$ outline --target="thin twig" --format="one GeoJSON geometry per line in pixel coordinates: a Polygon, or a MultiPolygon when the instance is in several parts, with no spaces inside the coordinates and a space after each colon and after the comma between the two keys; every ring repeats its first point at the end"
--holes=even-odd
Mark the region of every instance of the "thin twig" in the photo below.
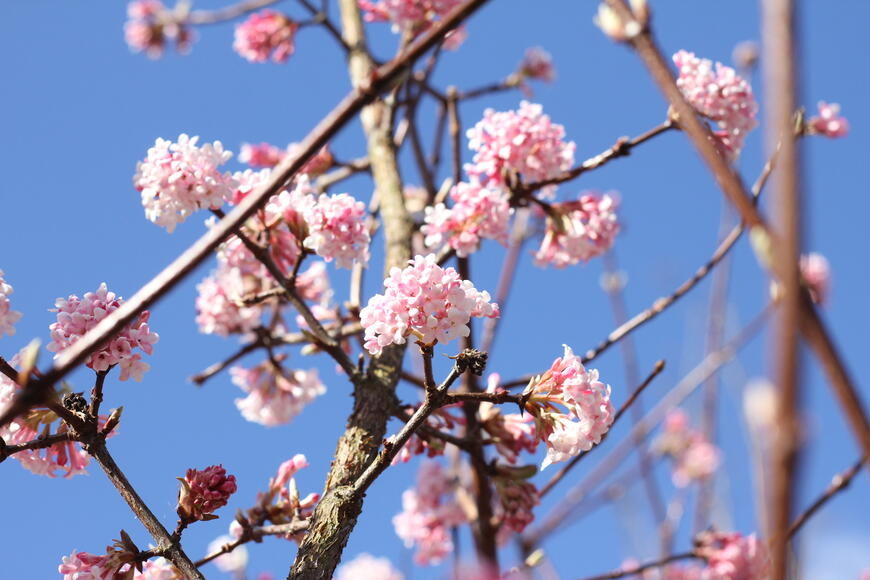
{"type": "Polygon", "coordinates": [[[200,567],[213,560],[223,555],[231,552],[240,546],[251,541],[259,542],[265,536],[275,535],[276,536],[285,536],[294,535],[307,530],[309,523],[307,520],[295,521],[285,524],[259,526],[252,528],[252,533],[243,536],[223,545],[218,549],[199,560],[194,563],[196,567],[200,567]]]}
{"type": "Polygon", "coordinates": [[[859,472],[866,458],[861,458],[847,469],[833,477],[831,483],[819,497],[803,512],[797,517],[788,529],[787,538],[790,539],[805,525],[807,521],[835,496],[847,488],[855,477],[859,472]]]}
{"type": "Polygon", "coordinates": [[[664,566],[673,562],[687,559],[700,558],[692,552],[687,553],[675,554],[656,561],[650,562],[636,566],[625,566],[623,569],[600,575],[585,578],[582,580],[611,580],[640,574],[644,571],[664,566]]]}

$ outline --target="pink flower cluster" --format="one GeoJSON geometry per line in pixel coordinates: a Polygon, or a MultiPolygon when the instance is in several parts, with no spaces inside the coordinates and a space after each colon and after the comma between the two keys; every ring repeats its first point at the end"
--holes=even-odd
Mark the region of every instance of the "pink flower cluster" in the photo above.
{"type": "MultiPolygon", "coordinates": [[[[391,22],[393,33],[408,33],[412,35],[420,34],[426,30],[436,21],[441,19],[456,6],[461,4],[461,0],[359,0],[359,6],[365,12],[364,17],[367,22],[391,22]]],[[[464,31],[460,29],[449,34],[444,44],[445,48],[452,50],[458,48],[464,38],[464,31]]]]}
{"type": "Polygon", "coordinates": [[[438,462],[428,461],[422,464],[418,473],[416,487],[405,491],[402,497],[403,511],[392,519],[397,534],[404,542],[407,547],[416,547],[414,559],[417,564],[424,565],[437,564],[452,552],[454,547],[450,534],[450,527],[467,522],[467,516],[457,502],[453,493],[454,484],[438,462]]]}
{"type": "MultiPolygon", "coordinates": [[[[521,414],[517,413],[504,414],[498,406],[488,402],[480,403],[479,415],[482,428],[486,431],[493,440],[496,450],[503,459],[510,464],[516,464],[520,453],[524,450],[532,454],[536,451],[539,441],[536,431],[534,419],[530,413],[521,414]]],[[[488,378],[487,392],[492,393],[504,392],[504,389],[498,386],[500,376],[496,373],[492,373],[488,378]]]]}
{"type": "Polygon", "coordinates": [[[3,271],[0,269],[0,335],[14,335],[15,331],[14,324],[21,318],[21,313],[16,311],[11,310],[9,297],[14,291],[12,286],[5,281],[3,271]]]}
{"type": "Polygon", "coordinates": [[[541,47],[531,47],[526,50],[523,60],[520,63],[518,70],[519,75],[523,78],[540,80],[548,83],[554,81],[556,77],[555,69],[553,64],[551,55],[541,47]]]}
{"type": "MultiPolygon", "coordinates": [[[[270,168],[275,166],[279,163],[288,155],[298,150],[299,145],[295,143],[291,144],[284,150],[268,143],[253,144],[245,143],[241,146],[238,160],[253,167],[270,168]]],[[[301,168],[300,173],[313,177],[321,174],[328,170],[335,162],[327,144],[301,168]]]]}
{"type": "Polygon", "coordinates": [[[728,533],[709,531],[700,534],[698,540],[700,544],[696,552],[707,560],[707,564],[702,574],[703,580],[762,580],[767,577],[769,569],[769,556],[766,546],[754,535],[744,536],[736,532],[728,533]]]}
{"type": "Polygon", "coordinates": [[[189,469],[184,479],[179,478],[181,485],[178,498],[177,513],[182,520],[187,522],[214,519],[218,516],[213,516],[214,511],[227,504],[229,498],[237,489],[235,476],[227,474],[225,469],[219,465],[212,465],[203,470],[189,469]]]}
{"type": "Polygon", "coordinates": [[[233,383],[247,393],[246,397],[234,400],[244,419],[267,426],[273,426],[287,423],[301,412],[307,404],[326,392],[326,388],[319,379],[317,370],[288,370],[268,360],[252,368],[234,367],[230,370],[233,383]]]}
{"type": "Polygon", "coordinates": [[[505,184],[506,174],[519,173],[528,183],[553,178],[570,168],[574,162],[575,143],[564,141],[565,131],[563,125],[553,124],[540,105],[522,101],[517,111],[497,112],[488,108],[484,113],[484,118],[468,131],[469,146],[475,153],[472,163],[465,166],[466,172],[486,184],[501,186],[505,184]]]}
{"type": "Polygon", "coordinates": [[[502,529],[520,533],[534,520],[533,508],[540,503],[540,496],[537,488],[533,483],[519,479],[509,478],[494,478],[495,486],[498,494],[499,506],[499,513],[502,529]]]}
{"type": "Polygon", "coordinates": [[[128,5],[128,20],[124,27],[125,39],[130,49],[134,52],[144,52],[151,58],[159,58],[163,54],[167,40],[175,40],[177,52],[184,53],[189,51],[195,35],[185,22],[180,20],[164,6],[160,0],[137,0],[128,5]]]}
{"type": "Polygon", "coordinates": [[[199,138],[181,134],[176,143],[158,138],[154,146],[148,150],[146,160],[138,162],[133,181],[135,188],[140,192],[147,219],[171,232],[191,214],[201,208],[219,209],[224,201],[230,199],[236,184],[230,174],[220,172],[218,168],[232,157],[231,151],[225,151],[219,141],[199,147],[197,143],[199,138]]]}
{"type": "Polygon", "coordinates": [[[510,207],[507,194],[501,189],[482,185],[475,179],[469,183],[461,182],[452,188],[450,195],[454,205],[449,209],[442,203],[425,208],[425,222],[420,231],[425,235],[425,244],[429,247],[438,247],[445,242],[455,250],[458,256],[464,257],[477,250],[482,238],[494,239],[505,244],[509,235],[508,222],[513,211],[510,207]]]}
{"type": "Polygon", "coordinates": [[[616,212],[617,201],[608,194],[600,195],[590,192],[580,194],[576,201],[558,203],[550,205],[553,215],[548,216],[546,232],[541,246],[535,255],[535,263],[539,266],[551,265],[557,268],[563,268],[581,261],[585,262],[604,253],[612,247],[619,228],[616,212]]]}
{"type": "Polygon", "coordinates": [[[277,63],[285,63],[295,50],[295,35],[298,28],[298,24],[282,13],[267,9],[250,15],[248,19],[236,26],[233,48],[241,56],[250,62],[264,62],[270,59],[277,63]]]}
{"type": "Polygon", "coordinates": [[[849,131],[849,125],[848,120],[840,115],[840,105],[835,103],[827,103],[821,100],[818,104],[819,115],[809,119],[808,124],[810,131],[814,134],[820,135],[831,138],[838,138],[846,136],[849,131]]]}
{"type": "Polygon", "coordinates": [[[552,463],[564,461],[590,449],[601,441],[614,419],[614,411],[610,399],[610,386],[600,381],[596,369],[586,369],[568,345],[564,345],[564,357],[557,358],[545,373],[533,379],[526,391],[528,397],[526,408],[535,418],[538,437],[547,445],[547,454],[541,466],[542,470],[552,463]]]}
{"type": "Polygon", "coordinates": [[[195,302],[196,308],[196,321],[201,333],[223,336],[234,334],[245,334],[260,325],[261,313],[261,306],[243,306],[240,301],[244,293],[244,281],[239,268],[220,267],[197,285],[198,295],[195,302]]]}
{"type": "Polygon", "coordinates": [[[338,568],[335,580],[404,580],[404,576],[397,570],[392,565],[388,559],[384,558],[378,558],[366,553],[362,553],[352,560],[338,568]]]}
{"type": "MultiPolygon", "coordinates": [[[[64,478],[70,478],[75,475],[86,474],[86,468],[89,463],[89,455],[73,442],[68,441],[58,443],[42,449],[32,449],[18,452],[13,455],[25,469],[36,475],[41,475],[54,478],[62,473],[64,478]]],[[[50,422],[56,419],[53,413],[45,411],[32,413],[27,417],[18,418],[0,429],[0,436],[7,445],[20,445],[37,439],[44,434],[45,422],[50,422]]],[[[0,408],[4,407],[4,391],[8,392],[8,387],[4,386],[5,381],[0,378],[0,408]]],[[[61,422],[56,433],[61,434],[68,432],[66,424],[61,422]]]]}
{"type": "Polygon", "coordinates": [[[364,204],[345,193],[333,195],[321,194],[316,203],[307,207],[303,215],[308,227],[308,234],[302,245],[316,253],[328,262],[335,259],[337,267],[352,268],[354,260],[366,265],[369,258],[368,247],[371,240],[365,219],[367,214],[364,204]]]}
{"type": "MultiPolygon", "coordinates": [[[[71,294],[67,299],[57,298],[53,311],[57,312],[57,321],[49,326],[52,342],[47,346],[48,350],[57,353],[62,352],[123,304],[123,299],[108,291],[106,284],[102,283],[96,292],[88,292],[81,298],[71,294]]],[[[96,371],[106,371],[114,365],[119,365],[121,372],[119,379],[125,382],[129,377],[138,382],[142,380],[143,374],[151,367],[142,360],[141,354],[132,352],[137,348],[147,354],[151,354],[159,336],[151,331],[148,324],[149,311],[144,311],[132,322],[126,326],[102,348],[88,356],[85,361],[86,366],[96,371]]]]}
{"type": "Polygon", "coordinates": [[[813,252],[800,257],[800,270],[804,280],[807,283],[809,291],[813,301],[818,304],[825,304],[828,300],[830,292],[830,267],[828,261],[823,255],[813,252]]]}
{"type": "Polygon", "coordinates": [[[670,456],[673,460],[673,466],[672,479],[675,485],[682,488],[687,486],[691,483],[712,476],[718,468],[720,463],[720,453],[717,447],[708,440],[703,433],[690,427],[688,416],[680,409],[669,412],[664,424],[664,431],[655,444],[659,452],[670,456]]]}
{"type": "Polygon", "coordinates": [[[739,154],[747,134],[757,125],[756,116],[758,108],[750,84],[736,73],[733,68],[718,63],[714,65],[712,61],[698,58],[692,53],[682,50],[673,55],[673,60],[679,71],[677,84],[688,101],[699,113],[715,122],[719,128],[714,134],[720,147],[732,159],[736,158],[739,154]]]}
{"type": "Polygon", "coordinates": [[[497,304],[491,303],[489,292],[479,292],[470,281],[461,280],[457,272],[452,268],[443,269],[436,262],[434,255],[416,256],[405,269],[393,268],[385,282],[385,293],[373,296],[360,313],[360,321],[365,330],[365,348],[373,355],[380,354],[385,346],[393,344],[404,344],[407,336],[413,334],[424,344],[444,343],[469,334],[468,323],[472,317],[497,317],[499,313],[497,304]]]}
{"type": "Polygon", "coordinates": [[[118,560],[111,555],[96,555],[85,552],[74,551],[68,556],[64,556],[58,570],[65,580],[109,580],[115,578],[129,578],[133,580],[180,580],[181,577],[171,562],[162,557],[146,561],[141,572],[136,571],[128,562],[119,566],[118,560]]]}

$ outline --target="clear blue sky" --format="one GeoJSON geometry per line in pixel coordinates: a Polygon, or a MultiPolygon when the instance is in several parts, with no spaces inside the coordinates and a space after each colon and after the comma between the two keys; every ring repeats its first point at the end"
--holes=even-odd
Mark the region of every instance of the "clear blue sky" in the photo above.
{"type": "MultiPolygon", "coordinates": [[[[286,65],[246,63],[232,51],[232,24],[203,28],[191,54],[154,61],[129,52],[122,37],[126,3],[8,1],[0,8],[3,90],[0,94],[3,238],[0,267],[14,286],[13,306],[24,313],[16,336],[0,338],[0,354],[9,357],[35,336],[47,340],[54,298],[94,290],[103,281],[122,296],[129,296],[204,231],[197,216],[170,234],[146,221],[131,179],[135,165],[157,137],[174,139],[181,131],[220,141],[236,153],[242,141],[283,144],[300,139],[349,87],[342,54],[325,34],[309,28],[299,33],[297,52],[286,65]]],[[[232,404],[240,391],[223,374],[199,390],[186,378],[237,349],[236,342],[198,334],[194,320],[195,285],[211,266],[204,266],[153,309],[152,328],[162,335],[143,384],[108,382],[105,405],[126,407],[120,433],[109,445],[133,483],[167,526],[173,525],[177,480],[188,467],[221,463],[239,478],[239,491],[216,522],[198,524],[185,533],[185,546],[195,558],[230,523],[234,509],[248,507],[282,460],[304,452],[313,464],[297,477],[303,493],[320,489],[350,405],[349,388],[327,359],[293,357],[294,364],[319,367],[329,390],[290,425],[269,429],[244,421],[232,404]]],[[[833,297],[825,315],[866,400],[870,361],[866,355],[870,284],[866,268],[868,196],[863,163],[870,147],[866,31],[870,4],[857,0],[803,3],[802,102],[812,109],[820,99],[840,102],[853,130],[846,140],[809,139],[804,149],[806,248],[826,254],[833,268],[833,297]]],[[[621,135],[636,135],[663,121],[666,106],[634,55],[607,40],[591,23],[595,2],[492,1],[469,22],[469,37],[459,53],[446,53],[435,82],[473,88],[510,74],[527,47],[540,45],[552,53],[559,73],[555,85],[535,87],[535,98],[577,144],[577,160],[599,153],[621,135]]],[[[682,134],[666,136],[562,189],[566,197],[582,189],[620,190],[624,228],[615,248],[628,277],[627,298],[632,314],[671,290],[707,259],[715,245],[722,205],[721,195],[682,134]]],[[[0,547],[0,580],[39,580],[55,577],[60,558],[74,549],[100,553],[123,528],[143,547],[150,539],[97,467],[71,480],[37,478],[9,459],[0,468],[5,530],[0,547]]],[[[600,261],[561,271],[535,269],[525,254],[489,368],[507,378],[544,370],[567,343],[580,352],[598,343],[614,325],[607,299],[599,288],[600,261]]],[[[561,575],[570,578],[611,570],[627,557],[653,557],[657,547],[638,486],[620,503],[604,507],[545,544],[561,575]]],[[[719,521],[747,534],[756,528],[740,396],[747,379],[768,373],[769,338],[755,339],[722,376],[723,473],[717,489],[728,517],[719,521]]],[[[869,564],[868,479],[863,475],[805,529],[798,544],[808,578],[853,578],[869,564]]],[[[652,2],[659,39],[668,54],[682,48],[727,63],[736,42],[758,38],[758,10],[755,1],[652,2]]],[[[858,454],[812,355],[804,356],[806,447],[800,505],[807,503],[858,454]]],[[[707,281],[668,313],[635,334],[641,370],[664,357],[669,367],[643,398],[648,407],[701,359],[709,288],[707,281]]],[[[345,555],[367,551],[408,569],[410,557],[392,531],[391,517],[400,510],[399,495],[414,479],[415,463],[391,468],[369,491],[364,512],[345,555]]],[[[733,334],[764,305],[767,283],[744,240],[734,252],[728,329],[733,334]]],[[[251,547],[251,572],[270,571],[283,578],[296,551],[292,544],[272,539],[251,547]]],[[[477,287],[494,291],[504,250],[491,242],[471,263],[477,287]]],[[[618,348],[594,361],[619,404],[629,392],[618,348]]],[[[463,105],[461,116],[466,127],[480,119],[484,107],[515,108],[522,95],[509,93],[463,105]]],[[[365,153],[359,125],[354,122],[332,144],[342,160],[365,153]]],[[[740,163],[749,182],[763,165],[761,130],[752,135],[740,163]]],[[[386,25],[371,25],[378,55],[386,58],[395,42],[386,25]]],[[[361,178],[347,182],[345,189],[362,200],[369,197],[372,184],[361,178]]],[[[367,281],[367,296],[380,289],[380,261],[374,260],[367,281]]],[[[93,376],[88,370],[70,377],[75,390],[89,389],[93,376]]],[[[572,477],[575,482],[608,452],[601,448],[572,477]]],[[[347,276],[330,267],[331,278],[342,300],[347,276]]],[[[406,572],[406,578],[440,578],[444,569],[406,572]]],[[[402,156],[406,182],[417,182],[408,154],[402,156]]],[[[626,434],[626,421],[604,446],[609,449],[626,434]]],[[[668,495],[673,492],[666,469],[656,473],[668,495]]],[[[278,6],[301,18],[297,5],[289,0],[278,6]]],[[[688,526],[678,535],[678,548],[688,548],[688,526]]],[[[412,401],[418,393],[402,386],[399,394],[412,401]]],[[[225,4],[212,0],[195,3],[203,9],[225,4]]],[[[211,566],[207,577],[222,576],[211,566]]]]}

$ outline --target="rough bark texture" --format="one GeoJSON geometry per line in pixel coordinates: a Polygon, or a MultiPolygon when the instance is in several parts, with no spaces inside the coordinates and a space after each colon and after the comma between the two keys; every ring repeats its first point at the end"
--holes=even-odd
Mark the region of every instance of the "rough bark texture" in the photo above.
{"type": "MultiPolygon", "coordinates": [[[[309,530],[301,544],[289,578],[301,580],[330,580],[340,560],[342,552],[362,510],[363,498],[354,496],[352,485],[377,454],[396,400],[394,391],[400,374],[405,346],[387,347],[382,355],[373,359],[366,374],[354,385],[354,406],[345,431],[338,443],[335,458],[326,482],[324,495],[317,506],[309,530]]],[[[386,271],[395,266],[403,267],[411,257],[410,245],[412,222],[404,204],[403,190],[388,116],[390,112],[383,101],[377,100],[362,110],[361,117],[368,144],[368,152],[382,219],[385,241],[386,271]]],[[[365,86],[375,68],[366,48],[363,26],[356,0],[342,0],[340,4],[344,39],[351,48],[349,59],[350,76],[355,87],[365,86]]]]}

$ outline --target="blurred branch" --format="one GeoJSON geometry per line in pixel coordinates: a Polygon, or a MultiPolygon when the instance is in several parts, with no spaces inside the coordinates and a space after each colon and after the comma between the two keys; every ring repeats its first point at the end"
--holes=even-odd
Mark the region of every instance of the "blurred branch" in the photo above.
{"type": "Polygon", "coordinates": [[[859,472],[866,459],[862,457],[847,469],[833,477],[831,483],[821,495],[803,512],[798,516],[788,529],[787,538],[790,539],[806,524],[808,520],[831,500],[835,496],[847,488],[855,477],[859,472]]]}

